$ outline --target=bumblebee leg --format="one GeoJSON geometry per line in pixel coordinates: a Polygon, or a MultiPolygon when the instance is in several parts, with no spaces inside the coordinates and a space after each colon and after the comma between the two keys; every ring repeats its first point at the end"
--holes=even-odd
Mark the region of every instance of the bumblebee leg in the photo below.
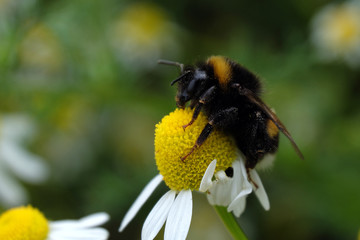
{"type": "Polygon", "coordinates": [[[249,171],[255,167],[258,163],[258,162],[262,160],[266,154],[275,152],[277,148],[278,144],[278,137],[270,135],[268,132],[268,122],[271,121],[267,116],[260,111],[255,111],[250,117],[248,122],[252,123],[247,126],[248,131],[246,134],[246,144],[242,143],[241,145],[246,147],[242,149],[242,151],[246,158],[246,165],[248,180],[257,190],[258,185],[252,178],[249,171]]]}
{"type": "Polygon", "coordinates": [[[199,103],[205,104],[209,102],[213,99],[216,92],[217,88],[216,86],[213,86],[211,87],[207,90],[200,96],[199,103]]]}
{"type": "Polygon", "coordinates": [[[197,139],[194,146],[192,148],[185,156],[180,159],[184,162],[187,157],[193,153],[195,149],[201,146],[208,137],[212,131],[213,129],[213,127],[209,122],[204,128],[201,133],[199,137],[197,139]]]}
{"type": "Polygon", "coordinates": [[[209,123],[221,129],[225,129],[224,128],[238,123],[238,108],[234,107],[229,107],[231,108],[228,108],[218,112],[214,115],[209,116],[209,123]]]}
{"type": "Polygon", "coordinates": [[[256,189],[258,189],[258,185],[257,184],[251,177],[250,172],[250,168],[246,168],[247,175],[248,177],[248,181],[253,184],[256,189]]]}
{"type": "Polygon", "coordinates": [[[216,86],[212,86],[201,95],[199,100],[197,104],[196,102],[195,108],[191,121],[187,124],[183,126],[184,131],[185,129],[185,128],[193,124],[195,120],[196,120],[200,112],[203,105],[211,101],[213,98],[216,92],[216,86]]]}
{"type": "Polygon", "coordinates": [[[184,130],[189,126],[192,125],[197,118],[201,110],[202,106],[202,104],[198,103],[195,108],[191,121],[187,124],[182,126],[184,130]]]}
{"type": "Polygon", "coordinates": [[[210,121],[206,125],[200,134],[196,141],[194,146],[192,148],[189,153],[188,153],[183,157],[180,159],[183,161],[191,154],[193,153],[195,149],[201,146],[209,136],[213,129],[213,128],[217,126],[220,127],[229,122],[229,118],[232,122],[236,117],[238,113],[238,112],[237,108],[232,107],[219,112],[214,116],[210,118],[210,121]]]}

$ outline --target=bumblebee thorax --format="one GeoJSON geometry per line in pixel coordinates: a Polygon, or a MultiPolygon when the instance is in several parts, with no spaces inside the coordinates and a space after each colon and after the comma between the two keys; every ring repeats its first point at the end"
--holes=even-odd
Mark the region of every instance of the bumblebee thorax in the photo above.
{"type": "Polygon", "coordinates": [[[231,79],[231,71],[232,73],[230,62],[225,57],[221,56],[211,56],[207,61],[206,63],[210,65],[213,69],[215,78],[218,80],[219,84],[222,89],[226,89],[231,79]]]}

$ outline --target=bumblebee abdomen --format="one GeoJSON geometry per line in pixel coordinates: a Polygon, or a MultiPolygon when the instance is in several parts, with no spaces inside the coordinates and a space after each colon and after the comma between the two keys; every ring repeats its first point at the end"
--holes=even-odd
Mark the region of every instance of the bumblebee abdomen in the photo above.
{"type": "Polygon", "coordinates": [[[270,138],[274,138],[278,136],[279,134],[279,130],[278,128],[272,120],[268,119],[267,121],[266,128],[267,133],[270,138]]]}

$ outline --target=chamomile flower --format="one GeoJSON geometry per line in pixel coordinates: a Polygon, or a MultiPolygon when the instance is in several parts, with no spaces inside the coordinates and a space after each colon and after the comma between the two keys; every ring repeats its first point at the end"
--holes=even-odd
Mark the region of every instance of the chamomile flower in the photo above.
{"type": "Polygon", "coordinates": [[[39,22],[33,26],[27,31],[19,45],[18,52],[19,63],[18,76],[17,80],[27,87],[34,87],[38,88],[45,87],[47,88],[55,86],[56,76],[60,74],[63,69],[63,52],[59,41],[51,28],[44,23],[39,22]]]}
{"type": "Polygon", "coordinates": [[[312,28],[311,39],[319,54],[322,59],[329,61],[337,59],[342,59],[351,66],[355,67],[360,65],[360,2],[353,0],[354,1],[349,1],[339,4],[331,4],[326,6],[316,14],[312,22],[312,28]]]}
{"type": "Polygon", "coordinates": [[[171,22],[166,14],[161,8],[154,4],[146,3],[136,3],[124,9],[117,19],[113,23],[109,32],[111,43],[115,50],[120,61],[129,68],[150,68],[155,66],[156,62],[165,52],[167,56],[176,56],[179,48],[177,33],[179,30],[175,23],[171,22]]]}
{"type": "MultiPolygon", "coordinates": [[[[251,169],[249,173],[253,181],[259,186],[254,186],[254,183],[249,182],[244,161],[240,153],[239,154],[237,160],[233,162],[232,167],[224,171],[219,171],[213,174],[213,169],[210,165],[205,175],[209,174],[209,176],[215,176],[215,180],[204,177],[199,190],[208,193],[207,196],[208,200],[211,205],[223,206],[227,207],[228,212],[233,212],[236,217],[239,217],[245,209],[247,195],[254,191],[264,209],[269,211],[270,207],[270,204],[266,193],[260,178],[255,169],[251,169]]],[[[211,163],[215,165],[215,160],[211,163]]]]}
{"type": "Polygon", "coordinates": [[[108,221],[109,217],[108,213],[96,213],[80,219],[78,220],[71,220],[51,221],[47,220],[43,214],[37,209],[30,206],[21,206],[23,207],[18,207],[8,210],[0,215],[0,239],[7,240],[70,240],[84,239],[91,240],[104,240],[108,238],[108,231],[103,228],[97,227],[108,221]]]}
{"type": "MultiPolygon", "coordinates": [[[[170,189],[157,203],[146,218],[142,231],[142,239],[153,239],[165,223],[165,234],[164,239],[185,239],[189,230],[192,214],[192,191],[196,190],[207,193],[209,202],[214,205],[229,206],[228,211],[232,211],[238,216],[243,210],[245,196],[252,192],[253,188],[248,180],[244,164],[240,158],[235,144],[232,138],[219,131],[214,131],[201,147],[197,149],[182,162],[181,157],[187,154],[191,149],[207,122],[206,116],[201,113],[195,122],[184,131],[183,127],[190,121],[193,111],[188,108],[184,109],[178,109],[163,118],[161,122],[156,126],[155,135],[155,157],[157,166],[160,173],[149,182],[126,214],[121,224],[119,231],[123,230],[133,218],[144,203],[159,184],[163,181],[170,189]]],[[[263,189],[261,182],[256,182],[260,185],[259,189],[263,189]]],[[[258,177],[256,171],[254,176],[258,177]]]]}
{"type": "Polygon", "coordinates": [[[34,131],[34,126],[30,119],[27,116],[19,114],[14,114],[10,115],[5,115],[0,118],[0,204],[6,207],[10,207],[23,204],[27,201],[27,195],[26,191],[17,180],[17,178],[29,183],[37,184],[46,180],[49,175],[49,170],[48,166],[42,158],[27,151],[23,145],[23,142],[31,137],[34,131]]]}

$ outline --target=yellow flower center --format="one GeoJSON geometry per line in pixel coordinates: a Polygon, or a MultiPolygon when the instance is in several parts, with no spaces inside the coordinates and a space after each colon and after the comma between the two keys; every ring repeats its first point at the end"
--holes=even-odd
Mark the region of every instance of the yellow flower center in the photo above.
{"type": "Polygon", "coordinates": [[[145,3],[140,3],[130,7],[124,12],[119,23],[127,37],[130,38],[137,43],[145,44],[149,44],[159,37],[159,36],[165,34],[167,29],[166,22],[167,18],[163,11],[154,5],[149,4],[145,3]]]}
{"type": "Polygon", "coordinates": [[[333,38],[338,47],[342,47],[344,48],[348,47],[352,47],[356,44],[358,44],[360,33],[360,21],[359,12],[353,10],[348,8],[350,7],[346,7],[340,6],[342,7],[337,8],[332,16],[329,20],[328,28],[329,27],[330,38],[333,38]]]}
{"type": "Polygon", "coordinates": [[[48,234],[49,229],[47,220],[40,211],[30,206],[25,207],[19,207],[11,209],[7,211],[0,215],[0,240],[45,240],[48,234]]]}
{"type": "Polygon", "coordinates": [[[184,130],[182,126],[189,123],[194,112],[188,108],[184,109],[178,109],[164,117],[160,123],[156,125],[155,134],[155,157],[159,172],[163,177],[166,184],[170,189],[178,191],[189,189],[194,190],[199,189],[202,178],[210,162],[216,158],[217,164],[215,172],[220,170],[224,170],[231,166],[236,157],[236,146],[231,137],[226,135],[220,131],[214,130],[202,145],[198,148],[183,161],[181,160],[193,147],[198,137],[208,121],[205,115],[201,113],[195,122],[184,130]]]}

